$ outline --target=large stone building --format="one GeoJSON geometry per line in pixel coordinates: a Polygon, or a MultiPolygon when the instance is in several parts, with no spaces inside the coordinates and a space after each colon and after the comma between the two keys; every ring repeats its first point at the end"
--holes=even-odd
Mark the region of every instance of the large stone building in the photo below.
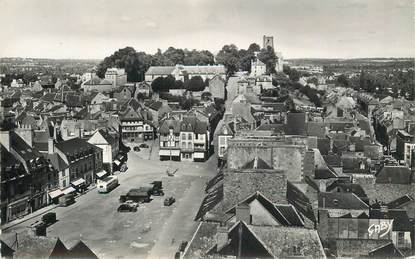
{"type": "Polygon", "coordinates": [[[200,76],[204,80],[211,79],[217,75],[225,79],[226,75],[225,67],[222,65],[196,65],[192,66],[182,65],[177,65],[175,66],[151,66],[145,74],[145,82],[151,83],[155,79],[159,77],[166,77],[170,75],[174,77],[176,81],[177,80],[186,81],[190,79],[195,76],[200,76]]]}
{"type": "MultiPolygon", "coordinates": [[[[63,160],[69,167],[69,183],[64,183],[61,185],[66,186],[70,183],[76,187],[79,185],[88,185],[94,182],[96,178],[96,174],[102,170],[103,166],[103,153],[102,149],[95,146],[89,143],[85,140],[78,138],[74,138],[72,139],[60,142],[55,145],[55,151],[63,160]]],[[[64,178],[63,181],[67,181],[64,178]]]]}

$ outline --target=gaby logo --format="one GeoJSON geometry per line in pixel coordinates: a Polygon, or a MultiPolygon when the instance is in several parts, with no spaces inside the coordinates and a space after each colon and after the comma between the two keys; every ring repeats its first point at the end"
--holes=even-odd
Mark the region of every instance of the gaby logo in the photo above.
{"type": "Polygon", "coordinates": [[[383,221],[378,224],[373,224],[369,226],[368,230],[369,236],[372,236],[374,234],[378,234],[380,239],[382,237],[383,237],[386,235],[390,232],[392,228],[393,220],[389,221],[383,221]]]}

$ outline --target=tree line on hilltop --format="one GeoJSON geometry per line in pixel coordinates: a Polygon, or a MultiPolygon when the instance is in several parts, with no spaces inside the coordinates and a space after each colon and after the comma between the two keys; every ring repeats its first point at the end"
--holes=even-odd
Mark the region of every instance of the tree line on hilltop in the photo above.
{"type": "Polygon", "coordinates": [[[142,51],[137,51],[131,47],[127,47],[117,50],[111,55],[105,58],[98,66],[97,71],[97,75],[103,79],[106,69],[112,67],[124,68],[126,72],[128,81],[133,82],[143,81],[145,73],[150,66],[173,66],[177,64],[188,65],[205,65],[222,64],[225,66],[228,76],[240,70],[250,72],[251,66],[251,62],[255,57],[255,53],[258,52],[258,58],[266,64],[267,72],[271,73],[275,72],[275,66],[277,59],[274,50],[270,47],[262,50],[257,43],[253,43],[246,49],[239,49],[236,45],[232,44],[226,45],[220,50],[216,56],[207,50],[192,50],[170,47],[163,52],[159,49],[154,55],[148,54],[142,51]]]}

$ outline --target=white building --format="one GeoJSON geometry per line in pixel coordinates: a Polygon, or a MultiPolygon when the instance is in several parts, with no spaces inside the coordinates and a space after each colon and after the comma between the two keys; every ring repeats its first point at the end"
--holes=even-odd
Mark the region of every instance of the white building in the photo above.
{"type": "Polygon", "coordinates": [[[121,68],[108,68],[106,71],[105,75],[105,79],[112,82],[112,83],[114,87],[118,86],[122,86],[127,83],[127,74],[125,73],[125,69],[121,68]]]}

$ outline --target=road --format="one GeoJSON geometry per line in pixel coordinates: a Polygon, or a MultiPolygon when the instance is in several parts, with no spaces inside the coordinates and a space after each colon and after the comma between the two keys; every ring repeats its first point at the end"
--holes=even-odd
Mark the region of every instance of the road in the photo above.
{"type": "MultiPolygon", "coordinates": [[[[216,170],[214,158],[204,163],[158,161],[157,156],[158,150],[156,141],[152,151],[144,149],[137,153],[131,151],[129,155],[127,172],[118,174],[120,185],[108,194],[100,194],[95,190],[77,198],[76,203],[68,207],[59,207],[52,210],[57,214],[58,222],[47,228],[47,235],[60,238],[70,248],[77,240],[81,239],[101,258],[173,258],[181,241],[190,239],[198,225],[193,220],[204,196],[204,186],[207,180],[216,174],[216,170]],[[165,197],[153,197],[151,203],[141,204],[136,213],[120,213],[116,211],[119,204],[118,197],[129,190],[149,183],[155,180],[162,180],[165,193],[165,197]],[[177,201],[171,206],[166,208],[163,204],[164,198],[173,195],[177,201]],[[168,168],[179,169],[174,177],[168,177],[165,172],[168,168]]],[[[15,233],[20,233],[28,229],[30,225],[40,220],[41,215],[8,229],[2,233],[1,238],[11,245],[15,237],[15,233]]]]}

